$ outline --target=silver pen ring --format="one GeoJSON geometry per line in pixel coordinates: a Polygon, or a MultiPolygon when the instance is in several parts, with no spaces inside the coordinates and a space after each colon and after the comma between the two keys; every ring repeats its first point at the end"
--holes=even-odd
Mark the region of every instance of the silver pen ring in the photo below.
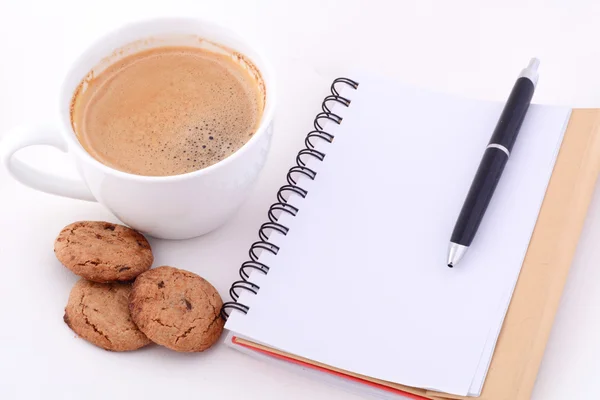
{"type": "Polygon", "coordinates": [[[487,146],[486,149],[493,148],[494,148],[498,149],[502,151],[508,156],[510,156],[510,153],[508,149],[502,145],[493,143],[487,146]]]}

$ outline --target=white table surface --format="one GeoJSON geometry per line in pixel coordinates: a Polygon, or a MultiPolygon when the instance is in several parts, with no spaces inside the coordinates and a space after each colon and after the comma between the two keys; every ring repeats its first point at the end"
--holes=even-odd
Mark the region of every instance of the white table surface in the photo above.
{"type": "MultiPolygon", "coordinates": [[[[276,117],[276,129],[269,160],[251,196],[237,215],[222,228],[201,238],[177,242],[152,240],[157,265],[168,264],[196,272],[210,280],[225,298],[261,222],[299,148],[331,80],[351,67],[368,69],[399,81],[480,98],[504,100],[518,72],[534,54],[542,60],[540,83],[535,98],[537,102],[600,107],[600,4],[568,0],[524,1],[294,1],[163,1],[106,0],[85,2],[0,0],[0,135],[18,124],[54,121],[59,83],[71,60],[95,37],[125,22],[143,17],[173,15],[197,16],[232,25],[260,44],[272,61],[278,75],[280,101],[276,117]]],[[[42,194],[17,184],[2,169],[0,179],[0,398],[112,399],[131,398],[156,399],[189,397],[211,399],[358,399],[363,397],[235,352],[221,344],[203,354],[181,355],[156,347],[134,353],[119,354],[102,351],[75,337],[62,321],[63,309],[75,277],[55,260],[52,250],[54,237],[64,225],[79,219],[115,219],[99,205],[42,194]]],[[[533,394],[535,400],[600,398],[600,265],[600,192],[593,200],[533,394]]],[[[60,153],[34,148],[22,155],[43,167],[70,172],[70,164],[60,153]]]]}

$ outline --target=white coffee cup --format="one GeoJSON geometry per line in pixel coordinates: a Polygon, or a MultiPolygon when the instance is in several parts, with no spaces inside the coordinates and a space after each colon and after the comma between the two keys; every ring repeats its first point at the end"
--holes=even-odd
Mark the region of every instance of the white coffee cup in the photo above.
{"type": "Polygon", "coordinates": [[[169,18],[144,21],[130,24],[103,37],[90,47],[74,64],[63,83],[59,107],[61,125],[54,127],[20,127],[7,134],[0,144],[0,160],[16,180],[35,189],[58,195],[102,203],[119,219],[133,228],[157,238],[182,239],[202,235],[222,225],[236,210],[246,198],[265,162],[270,145],[275,104],[275,85],[273,73],[266,60],[240,36],[228,29],[206,21],[182,18],[169,18]],[[215,43],[243,54],[258,70],[265,88],[266,101],[259,128],[249,141],[232,155],[209,167],[181,175],[161,177],[138,176],[113,169],[101,163],[89,155],[79,142],[71,126],[70,107],[74,92],[89,72],[106,61],[108,56],[119,57],[140,50],[139,45],[145,48],[168,44],[203,45],[215,43]],[[13,156],[19,150],[32,145],[49,145],[68,153],[74,158],[81,180],[73,180],[36,169],[13,156]]]}

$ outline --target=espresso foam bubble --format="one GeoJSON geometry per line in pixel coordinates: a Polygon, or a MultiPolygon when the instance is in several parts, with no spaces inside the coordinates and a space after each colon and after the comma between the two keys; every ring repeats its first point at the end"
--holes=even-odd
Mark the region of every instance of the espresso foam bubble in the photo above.
{"type": "Polygon", "coordinates": [[[221,161],[242,147],[256,131],[263,108],[263,96],[256,81],[245,69],[228,55],[190,47],[162,47],[134,54],[113,65],[89,82],[85,90],[74,101],[72,120],[80,142],[91,155],[106,165],[130,173],[151,176],[177,175],[201,169],[221,161]]]}

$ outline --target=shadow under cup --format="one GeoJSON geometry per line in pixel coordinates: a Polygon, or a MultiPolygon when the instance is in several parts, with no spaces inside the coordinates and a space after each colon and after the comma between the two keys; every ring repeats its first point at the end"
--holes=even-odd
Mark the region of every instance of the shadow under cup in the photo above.
{"type": "Polygon", "coordinates": [[[149,235],[161,238],[174,239],[188,238],[204,234],[223,224],[244,201],[264,164],[270,145],[274,107],[274,83],[270,68],[256,50],[230,30],[210,23],[189,19],[161,19],[133,24],[116,31],[100,40],[85,53],[74,66],[64,83],[60,110],[69,151],[74,156],[78,169],[94,198],[105,206],[124,223],[149,235]],[[89,81],[123,58],[145,50],[167,46],[195,47],[228,55],[249,73],[263,97],[263,110],[257,130],[245,144],[232,154],[212,165],[189,173],[169,176],[150,176],[134,175],[111,168],[101,163],[87,153],[75,135],[71,119],[74,98],[86,89],[89,81]]]}

